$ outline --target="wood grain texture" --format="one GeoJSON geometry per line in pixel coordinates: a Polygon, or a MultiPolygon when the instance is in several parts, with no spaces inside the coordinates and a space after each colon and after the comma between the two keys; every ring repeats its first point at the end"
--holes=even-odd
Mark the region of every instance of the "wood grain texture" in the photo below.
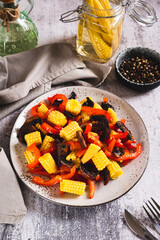
{"type": "MultiPolygon", "coordinates": [[[[124,99],[135,108],[142,118],[148,130],[150,143],[150,154],[148,166],[143,176],[137,184],[126,194],[117,200],[110,203],[95,207],[87,208],[75,208],[56,205],[41,198],[28,189],[20,182],[21,188],[28,211],[26,216],[21,224],[15,225],[0,224],[0,239],[5,240],[85,240],[132,240],[139,239],[128,228],[125,223],[123,214],[125,208],[132,212],[137,218],[143,222],[154,235],[158,238],[157,234],[153,229],[142,208],[143,203],[152,196],[160,202],[160,190],[159,186],[160,166],[160,156],[159,152],[160,146],[160,129],[159,125],[160,119],[160,107],[159,103],[160,95],[160,87],[146,93],[138,93],[125,87],[119,83],[115,75],[114,66],[115,58],[119,52],[128,47],[134,47],[139,46],[151,48],[160,52],[160,24],[158,22],[149,28],[140,26],[126,15],[124,20],[122,40],[119,48],[112,60],[108,64],[113,66],[112,70],[104,84],[100,88],[111,92],[124,99]]],[[[34,21],[39,31],[39,46],[45,44],[62,41],[75,43],[77,28],[77,22],[68,24],[61,23],[59,20],[62,13],[76,8],[82,2],[72,0],[68,1],[56,0],[36,0],[34,9],[31,13],[31,17],[34,21]]],[[[11,130],[16,119],[23,108],[11,114],[4,119],[0,121],[0,144],[4,149],[9,159],[9,143],[11,130]]],[[[160,16],[160,0],[150,1],[157,11],[158,18],[160,16]]]]}

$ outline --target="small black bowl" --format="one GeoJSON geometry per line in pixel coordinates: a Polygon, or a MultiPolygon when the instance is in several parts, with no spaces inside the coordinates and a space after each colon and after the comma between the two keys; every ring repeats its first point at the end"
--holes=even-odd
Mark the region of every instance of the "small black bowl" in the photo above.
{"type": "Polygon", "coordinates": [[[160,54],[154,50],[153,50],[146,48],[137,47],[135,48],[129,48],[121,52],[117,57],[115,62],[115,66],[116,74],[119,80],[128,87],[139,91],[145,91],[150,90],[159,86],[160,84],[160,79],[157,80],[157,81],[150,83],[141,83],[133,82],[124,77],[119,70],[121,64],[126,60],[128,60],[135,57],[141,57],[143,56],[148,59],[152,59],[155,62],[160,65],[160,54]]]}

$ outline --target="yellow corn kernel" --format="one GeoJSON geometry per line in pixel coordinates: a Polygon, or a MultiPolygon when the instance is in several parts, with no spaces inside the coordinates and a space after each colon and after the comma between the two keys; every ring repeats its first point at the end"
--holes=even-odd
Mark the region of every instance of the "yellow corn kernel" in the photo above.
{"type": "Polygon", "coordinates": [[[94,103],[94,104],[93,108],[98,109],[102,109],[102,108],[98,103],[94,103]]]}
{"type": "Polygon", "coordinates": [[[48,110],[48,109],[45,104],[41,104],[39,108],[38,106],[38,112],[41,112],[45,114],[48,110]]]}
{"type": "Polygon", "coordinates": [[[47,133],[41,126],[38,122],[36,125],[35,125],[37,129],[41,131],[45,136],[47,133]]]}
{"type": "Polygon", "coordinates": [[[66,179],[62,180],[62,182],[60,182],[60,190],[64,192],[75,194],[80,195],[84,195],[85,193],[86,183],[78,181],[70,180],[64,180],[66,179]]]}
{"type": "Polygon", "coordinates": [[[34,131],[36,132],[29,133],[24,136],[24,138],[26,142],[28,147],[32,144],[35,143],[36,145],[40,145],[42,142],[41,135],[39,131],[34,131]]]}
{"type": "Polygon", "coordinates": [[[109,45],[105,43],[100,33],[93,31],[92,31],[88,29],[88,31],[92,45],[97,55],[100,59],[109,59],[111,57],[112,53],[112,49],[109,45]]]}
{"type": "Polygon", "coordinates": [[[112,118],[112,122],[114,125],[117,121],[117,116],[115,112],[112,108],[108,108],[107,112],[109,113],[112,118]]]}
{"type": "Polygon", "coordinates": [[[88,148],[86,152],[84,154],[81,160],[81,161],[83,164],[90,160],[101,148],[100,147],[96,145],[91,143],[88,148]]]}
{"type": "Polygon", "coordinates": [[[72,151],[68,156],[67,154],[66,160],[70,161],[71,160],[72,160],[74,164],[75,164],[77,168],[79,167],[81,162],[80,158],[76,156],[76,152],[74,151],[72,151]]]}
{"type": "Polygon", "coordinates": [[[85,122],[90,120],[90,115],[86,112],[81,112],[82,122],[85,122]]]}
{"type": "Polygon", "coordinates": [[[50,136],[46,135],[44,139],[40,148],[40,151],[45,150],[49,148],[50,148],[51,144],[50,143],[55,141],[54,138],[53,138],[50,136]]]}
{"type": "Polygon", "coordinates": [[[56,110],[55,111],[51,111],[48,116],[47,120],[52,123],[56,125],[63,126],[65,126],[67,124],[67,120],[66,116],[62,113],[56,110]]]}
{"type": "Polygon", "coordinates": [[[71,99],[67,101],[66,107],[66,111],[67,111],[76,116],[81,112],[81,106],[80,102],[79,102],[75,99],[71,99]]]}
{"type": "Polygon", "coordinates": [[[111,159],[111,165],[110,163],[107,167],[110,173],[111,180],[112,179],[114,179],[122,175],[123,173],[122,169],[121,168],[117,162],[116,161],[112,161],[111,159]]]}
{"type": "Polygon", "coordinates": [[[33,162],[35,158],[35,154],[34,156],[33,152],[26,150],[24,153],[24,155],[28,163],[29,164],[33,162]]]}
{"type": "Polygon", "coordinates": [[[45,154],[39,158],[39,161],[43,167],[47,172],[51,174],[56,172],[57,171],[57,167],[55,162],[51,154],[49,153],[47,153],[45,154]]]}
{"type": "Polygon", "coordinates": [[[72,122],[61,130],[60,131],[60,137],[66,140],[67,141],[71,140],[75,138],[76,138],[76,133],[78,130],[82,130],[79,125],[76,121],[72,121],[72,122]]]}
{"type": "Polygon", "coordinates": [[[95,154],[92,158],[92,160],[96,167],[98,171],[99,171],[103,170],[106,166],[110,164],[110,160],[106,157],[105,153],[101,150],[95,154]]]}

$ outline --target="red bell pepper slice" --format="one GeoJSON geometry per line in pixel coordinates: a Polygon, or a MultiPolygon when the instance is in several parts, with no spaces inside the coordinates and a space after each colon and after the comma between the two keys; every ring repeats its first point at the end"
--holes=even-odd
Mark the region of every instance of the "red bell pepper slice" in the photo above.
{"type": "Polygon", "coordinates": [[[100,114],[105,115],[109,122],[113,121],[112,120],[112,117],[110,115],[106,110],[102,109],[98,109],[90,107],[84,106],[82,106],[81,108],[81,112],[82,111],[89,113],[91,115],[96,114],[94,115],[100,114]]]}
{"type": "Polygon", "coordinates": [[[116,147],[126,148],[125,147],[123,143],[122,143],[121,139],[116,139],[115,146],[116,147]]]}
{"type": "Polygon", "coordinates": [[[126,150],[124,155],[118,158],[116,157],[111,153],[107,150],[105,152],[106,156],[111,159],[117,161],[124,162],[122,161],[130,160],[136,158],[140,155],[141,151],[141,145],[139,142],[136,146],[136,151],[132,153],[131,153],[127,150],[126,150]]]}
{"type": "Polygon", "coordinates": [[[128,149],[132,149],[136,148],[136,141],[128,140],[125,142],[124,141],[124,146],[128,149]]]}
{"type": "Polygon", "coordinates": [[[94,196],[95,192],[95,183],[92,179],[88,178],[87,177],[87,182],[89,186],[90,192],[90,198],[91,200],[94,196]]]}
{"type": "Polygon", "coordinates": [[[58,111],[64,112],[66,105],[67,101],[68,101],[67,97],[63,94],[57,94],[53,96],[54,97],[48,98],[48,99],[51,104],[53,104],[55,100],[59,100],[57,99],[62,100],[64,101],[59,105],[58,109],[60,110],[58,111]]]}
{"type": "Polygon", "coordinates": [[[124,125],[126,120],[124,119],[123,119],[120,120],[124,125]]]}
{"type": "Polygon", "coordinates": [[[39,166],[35,168],[30,169],[27,171],[33,173],[37,171],[41,171],[45,169],[40,165],[41,166],[39,166]]]}
{"type": "Polygon", "coordinates": [[[108,102],[108,98],[107,97],[103,97],[103,102],[108,102]]]}
{"type": "Polygon", "coordinates": [[[39,105],[36,105],[32,107],[31,110],[33,116],[37,116],[41,118],[42,120],[44,118],[44,114],[42,112],[38,112],[39,105]]]}
{"type": "Polygon", "coordinates": [[[70,172],[66,174],[58,175],[55,176],[49,180],[44,180],[43,178],[36,176],[33,178],[33,182],[39,185],[48,186],[52,186],[56,184],[61,182],[64,179],[70,179],[75,174],[76,170],[76,166],[73,166],[70,171],[70,172]]]}
{"type": "Polygon", "coordinates": [[[27,168],[32,168],[36,167],[39,163],[39,160],[38,160],[41,155],[40,150],[37,148],[35,143],[33,143],[33,144],[29,146],[26,150],[29,151],[33,152],[33,153],[35,157],[33,162],[29,164],[27,164],[27,168]]]}
{"type": "Polygon", "coordinates": [[[57,148],[57,144],[54,142],[50,142],[50,147],[48,149],[44,150],[41,151],[42,156],[43,155],[47,153],[53,153],[57,148]]]}
{"type": "Polygon", "coordinates": [[[61,179],[69,179],[73,177],[76,172],[76,166],[74,165],[70,170],[70,172],[66,174],[63,174],[59,175],[63,178],[61,179]]]}
{"type": "Polygon", "coordinates": [[[55,109],[56,111],[56,107],[52,106],[44,115],[44,118],[47,119],[50,112],[54,111],[55,109]]]}
{"type": "Polygon", "coordinates": [[[110,152],[112,152],[116,142],[115,138],[113,137],[107,147],[107,150],[110,152]]]}
{"type": "Polygon", "coordinates": [[[42,123],[41,127],[47,132],[51,134],[58,135],[59,135],[60,129],[56,129],[56,127],[53,127],[48,124],[44,122],[45,123],[42,123]]]}
{"type": "Polygon", "coordinates": [[[76,156],[80,158],[81,157],[82,157],[87,150],[87,148],[82,148],[84,149],[81,149],[76,152],[76,156]]]}
{"type": "Polygon", "coordinates": [[[81,145],[79,141],[72,141],[72,140],[65,143],[68,145],[69,145],[71,151],[77,151],[81,149],[82,149],[81,145]]]}
{"type": "Polygon", "coordinates": [[[101,148],[103,144],[102,143],[99,139],[99,136],[95,136],[92,132],[89,132],[87,136],[87,141],[90,143],[95,143],[93,144],[100,146],[101,148]]]}
{"type": "Polygon", "coordinates": [[[83,134],[84,135],[89,134],[87,133],[91,132],[92,126],[89,122],[86,126],[85,130],[83,134]]]}
{"type": "Polygon", "coordinates": [[[58,175],[54,177],[49,180],[44,180],[43,178],[36,176],[33,178],[33,182],[39,185],[46,186],[52,186],[62,181],[62,177],[59,175],[58,175]]]}
{"type": "Polygon", "coordinates": [[[110,137],[114,137],[116,139],[120,139],[124,138],[128,136],[128,132],[121,132],[123,133],[111,134],[110,133],[110,137]]]}

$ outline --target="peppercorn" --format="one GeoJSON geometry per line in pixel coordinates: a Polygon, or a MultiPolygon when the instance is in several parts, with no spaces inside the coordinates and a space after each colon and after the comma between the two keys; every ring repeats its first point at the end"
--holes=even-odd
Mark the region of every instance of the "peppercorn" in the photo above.
{"type": "Polygon", "coordinates": [[[147,83],[151,83],[155,82],[160,79],[160,64],[156,63],[155,61],[151,59],[147,59],[146,57],[142,56],[141,57],[137,56],[138,57],[132,57],[131,59],[123,61],[121,65],[120,66],[119,70],[122,75],[130,81],[134,82],[135,83],[139,83],[143,84],[147,83]]]}

